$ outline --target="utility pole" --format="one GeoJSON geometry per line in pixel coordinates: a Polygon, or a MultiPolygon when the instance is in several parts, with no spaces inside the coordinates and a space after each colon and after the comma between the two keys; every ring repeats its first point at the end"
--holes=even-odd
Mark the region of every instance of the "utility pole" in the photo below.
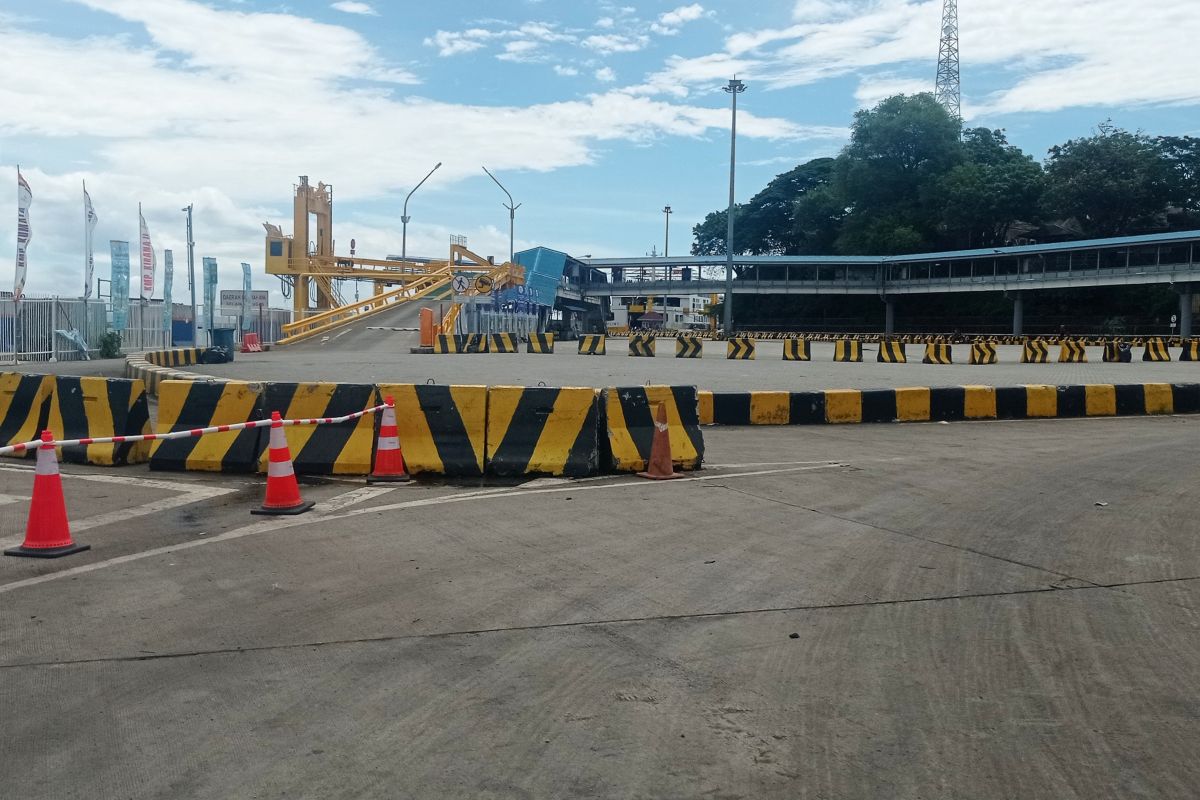
{"type": "Polygon", "coordinates": [[[402,213],[402,247],[401,260],[406,260],[406,235],[407,225],[411,218],[407,213],[407,206],[409,199],[421,186],[443,163],[439,161],[414,188],[409,192],[404,201],[402,213]]]}
{"type": "Polygon", "coordinates": [[[198,336],[194,264],[193,208],[193,203],[180,210],[187,213],[186,229],[187,233],[187,259],[192,325],[192,347],[199,347],[198,336]]]}
{"type": "Polygon", "coordinates": [[[722,89],[731,95],[731,144],[729,194],[729,200],[727,214],[726,269],[725,294],[723,312],[723,325],[726,336],[732,334],[733,257],[735,198],[736,132],[737,95],[745,91],[745,84],[735,77],[722,89]]]}
{"type": "Polygon", "coordinates": [[[515,211],[521,204],[513,205],[513,199],[511,195],[507,190],[486,167],[482,167],[485,172],[507,196],[509,201],[507,205],[501,204],[509,210],[510,222],[510,253],[508,261],[512,263],[514,255],[514,227],[515,211]]]}
{"type": "MultiPolygon", "coordinates": [[[[663,210],[665,219],[664,242],[664,250],[663,254],[664,258],[669,257],[669,220],[672,210],[670,206],[666,205],[663,210]]],[[[665,330],[667,326],[668,314],[668,304],[666,291],[663,295],[663,329],[665,330]]],[[[671,276],[671,269],[668,264],[664,269],[664,277],[669,283],[671,276]]]]}
{"type": "Polygon", "coordinates": [[[957,0],[943,0],[938,61],[935,85],[935,100],[942,105],[953,118],[961,122],[961,100],[958,17],[957,8],[957,0]]]}

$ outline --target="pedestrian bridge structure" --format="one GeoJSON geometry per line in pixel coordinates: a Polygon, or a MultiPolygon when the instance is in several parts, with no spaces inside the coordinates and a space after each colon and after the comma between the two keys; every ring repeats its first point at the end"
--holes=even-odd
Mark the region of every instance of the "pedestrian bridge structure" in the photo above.
{"type": "MultiPolygon", "coordinates": [[[[733,294],[838,294],[879,295],[886,304],[885,331],[893,332],[893,298],[902,295],[989,291],[1002,291],[1013,300],[1013,333],[1022,333],[1022,293],[1031,290],[1170,283],[1180,294],[1180,334],[1191,336],[1191,297],[1194,284],[1200,284],[1200,230],[1159,234],[1011,247],[892,256],[734,256],[733,294]]],[[[583,272],[594,278],[580,287],[583,297],[647,295],[661,296],[725,293],[725,256],[681,256],[629,258],[583,258],[578,260],[600,272],[583,272]],[[605,274],[607,281],[595,281],[594,277],[605,274]]]]}

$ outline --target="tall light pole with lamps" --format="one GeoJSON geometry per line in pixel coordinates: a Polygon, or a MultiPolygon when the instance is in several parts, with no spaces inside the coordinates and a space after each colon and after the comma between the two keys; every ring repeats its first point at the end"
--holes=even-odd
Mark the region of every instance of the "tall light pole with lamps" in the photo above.
{"type": "Polygon", "coordinates": [[[729,200],[727,213],[726,270],[725,293],[723,312],[723,325],[726,336],[732,332],[733,257],[735,198],[736,131],[737,95],[745,91],[745,84],[735,77],[722,89],[731,95],[732,105],[730,173],[729,186],[729,200]]]}
{"type": "MultiPolygon", "coordinates": [[[[669,220],[672,210],[670,206],[666,205],[663,210],[665,219],[664,240],[664,258],[669,256],[669,220]]],[[[668,305],[666,293],[664,291],[663,300],[663,328],[666,329],[668,316],[668,305]]],[[[664,270],[664,278],[669,282],[672,269],[667,265],[664,270]]]]}
{"type": "Polygon", "coordinates": [[[443,163],[439,161],[414,188],[409,192],[404,201],[402,213],[402,249],[401,258],[403,261],[406,257],[406,233],[407,225],[411,218],[407,213],[407,206],[409,199],[420,187],[443,163]]]}
{"type": "Polygon", "coordinates": [[[508,191],[486,167],[482,167],[485,172],[507,196],[509,203],[503,206],[509,210],[510,220],[510,248],[509,263],[511,263],[514,255],[513,238],[515,211],[521,204],[513,204],[513,200],[512,196],[508,191]]]}

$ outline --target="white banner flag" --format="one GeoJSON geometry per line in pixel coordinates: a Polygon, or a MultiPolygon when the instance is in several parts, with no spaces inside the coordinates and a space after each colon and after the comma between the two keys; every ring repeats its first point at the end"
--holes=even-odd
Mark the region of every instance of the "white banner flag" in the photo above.
{"type": "Polygon", "coordinates": [[[151,240],[150,234],[139,204],[140,240],[141,266],[141,289],[140,296],[142,300],[149,300],[153,294],[156,268],[156,259],[151,240]]]}
{"type": "Polygon", "coordinates": [[[31,239],[31,230],[29,210],[32,200],[32,193],[29,185],[21,174],[18,166],[18,187],[17,246],[14,287],[14,300],[19,302],[23,295],[27,272],[27,257],[26,253],[28,244],[31,239]]]}
{"type": "Polygon", "coordinates": [[[83,185],[85,227],[85,262],[84,299],[90,299],[92,292],[94,269],[93,240],[94,230],[98,221],[90,196],[86,189],[86,181],[83,185]]]}

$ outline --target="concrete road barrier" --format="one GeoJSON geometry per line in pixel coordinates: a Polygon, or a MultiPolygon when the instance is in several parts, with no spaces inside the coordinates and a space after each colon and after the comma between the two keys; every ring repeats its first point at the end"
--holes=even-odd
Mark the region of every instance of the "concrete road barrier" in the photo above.
{"type": "MultiPolygon", "coordinates": [[[[0,446],[35,441],[47,425],[54,388],[54,376],[5,372],[0,374],[0,446]]],[[[27,452],[17,457],[26,457],[27,452]]]]}
{"type": "Polygon", "coordinates": [[[596,474],[600,468],[600,424],[599,391],[591,388],[562,388],[493,386],[487,389],[487,473],[498,476],[517,476],[539,474],[573,477],[583,477],[596,474]]]}
{"type": "Polygon", "coordinates": [[[645,470],[655,429],[654,418],[658,404],[663,403],[666,407],[673,463],[678,467],[689,470],[699,468],[703,459],[703,436],[699,426],[699,402],[697,390],[690,386],[640,386],[636,387],[611,387],[603,390],[603,403],[606,415],[608,468],[620,472],[645,470]]]}
{"type": "MultiPolygon", "coordinates": [[[[93,377],[54,376],[54,389],[47,426],[58,438],[72,439],[138,435],[150,433],[148,404],[145,384],[141,380],[93,377]]],[[[61,448],[60,460],[65,462],[100,465],[117,465],[143,463],[149,459],[150,442],[134,442],[82,445],[61,448]]]]}
{"type": "MultiPolygon", "coordinates": [[[[262,401],[263,390],[262,385],[232,381],[223,383],[168,381],[159,385],[156,434],[246,422],[267,417],[262,401]]],[[[246,473],[255,472],[266,442],[266,431],[262,428],[211,434],[190,439],[158,440],[151,443],[150,470],[178,470],[246,473]]]]}
{"type": "MultiPolygon", "coordinates": [[[[288,426],[285,430],[296,474],[322,474],[367,475],[371,469],[374,440],[374,415],[367,415],[350,424],[311,426],[288,426]]],[[[285,419],[334,417],[356,412],[376,405],[376,387],[371,384],[301,382],[301,383],[265,383],[261,406],[266,415],[277,410],[285,419]]],[[[267,453],[263,452],[259,459],[258,469],[265,474],[267,467],[267,453]]]]}
{"type": "Polygon", "coordinates": [[[477,385],[379,384],[378,393],[380,398],[394,397],[398,436],[409,473],[427,473],[458,477],[478,477],[484,475],[487,414],[487,387],[477,385]]]}

